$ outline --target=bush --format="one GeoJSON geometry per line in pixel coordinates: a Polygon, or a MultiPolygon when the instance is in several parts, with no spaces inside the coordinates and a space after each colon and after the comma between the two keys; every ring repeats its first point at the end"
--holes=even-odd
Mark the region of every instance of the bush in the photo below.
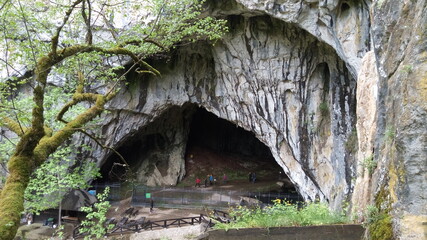
{"type": "Polygon", "coordinates": [[[374,156],[372,155],[370,155],[370,156],[364,159],[361,164],[363,168],[365,168],[367,169],[370,176],[372,175],[374,171],[377,166],[377,162],[374,160],[374,156]]]}
{"type": "Polygon", "coordinates": [[[97,195],[98,202],[96,202],[93,206],[89,207],[81,207],[81,211],[87,213],[86,220],[82,221],[82,226],[83,226],[80,230],[81,233],[86,233],[87,235],[83,238],[86,240],[95,239],[99,239],[106,235],[106,233],[114,226],[105,224],[107,220],[106,216],[107,212],[111,205],[107,200],[110,189],[108,186],[104,191],[104,192],[97,195]]]}
{"type": "Polygon", "coordinates": [[[348,218],[342,214],[331,211],[325,203],[305,203],[303,208],[299,209],[297,205],[286,202],[281,203],[277,201],[273,206],[269,206],[263,209],[258,207],[253,209],[240,206],[236,208],[232,208],[230,211],[230,216],[235,218],[235,221],[228,223],[217,223],[215,226],[216,229],[222,229],[255,228],[259,227],[264,228],[273,227],[300,226],[319,225],[330,224],[345,223],[349,222],[348,218]]]}

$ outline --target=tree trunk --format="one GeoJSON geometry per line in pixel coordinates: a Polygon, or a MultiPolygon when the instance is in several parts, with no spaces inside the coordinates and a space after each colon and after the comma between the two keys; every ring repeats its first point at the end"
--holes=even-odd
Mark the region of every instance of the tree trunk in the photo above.
{"type": "Polygon", "coordinates": [[[95,105],[79,115],[72,121],[51,137],[42,137],[38,132],[32,131],[21,139],[16,148],[16,154],[9,161],[8,167],[10,173],[8,177],[3,190],[0,196],[0,240],[12,240],[14,237],[19,226],[21,212],[23,211],[24,193],[29,181],[30,175],[35,168],[40,165],[67,139],[82,126],[93,119],[103,111],[105,102],[112,98],[112,94],[108,97],[99,96],[95,105]]]}
{"type": "Polygon", "coordinates": [[[59,207],[58,214],[58,229],[60,225],[61,227],[62,222],[61,221],[61,217],[62,205],[62,201],[59,202],[59,206],[58,209],[59,207]]]}
{"type": "Polygon", "coordinates": [[[23,211],[24,193],[25,189],[29,182],[31,158],[27,156],[15,155],[10,160],[8,165],[9,169],[9,175],[0,196],[0,240],[11,240],[14,238],[20,222],[20,216],[23,211]]]}

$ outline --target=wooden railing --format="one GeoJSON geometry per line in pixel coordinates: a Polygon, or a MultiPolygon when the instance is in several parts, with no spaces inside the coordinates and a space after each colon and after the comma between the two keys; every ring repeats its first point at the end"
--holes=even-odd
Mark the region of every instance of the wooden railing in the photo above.
{"type": "Polygon", "coordinates": [[[204,219],[206,222],[210,222],[203,216],[205,215],[201,214],[197,217],[178,218],[174,219],[170,219],[154,221],[149,221],[145,224],[147,224],[146,229],[150,229],[151,230],[154,228],[167,228],[172,226],[176,226],[180,227],[184,225],[188,225],[201,224],[204,219]]]}
{"type": "MultiPolygon", "coordinates": [[[[141,218],[137,220],[132,220],[128,221],[128,218],[124,217],[119,222],[115,223],[112,221],[109,222],[109,224],[116,224],[106,235],[106,236],[120,232],[121,234],[126,233],[135,232],[139,232],[142,230],[148,230],[148,229],[152,230],[158,228],[168,228],[174,226],[180,227],[186,225],[202,224],[200,223],[205,222],[209,225],[207,227],[211,226],[212,222],[206,218],[202,213],[200,216],[194,217],[179,218],[154,221],[145,221],[145,218],[141,218]]],[[[73,234],[73,239],[82,238],[88,234],[85,233],[80,233],[81,224],[74,229],[73,234]]]]}

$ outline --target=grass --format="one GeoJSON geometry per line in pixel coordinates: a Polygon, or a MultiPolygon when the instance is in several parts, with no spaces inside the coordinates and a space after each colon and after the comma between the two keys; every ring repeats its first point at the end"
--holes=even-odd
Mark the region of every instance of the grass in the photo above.
{"type": "Polygon", "coordinates": [[[374,171],[377,166],[377,162],[374,160],[374,156],[372,154],[364,159],[363,160],[361,164],[365,169],[367,169],[370,176],[372,175],[374,171]]]}
{"type": "Polygon", "coordinates": [[[396,131],[393,126],[388,126],[386,129],[384,136],[385,140],[385,141],[389,143],[393,141],[396,135],[396,131]]]}
{"type": "Polygon", "coordinates": [[[228,224],[224,223],[216,223],[215,228],[228,230],[228,229],[251,228],[264,228],[275,227],[298,226],[337,224],[348,223],[349,219],[344,214],[331,211],[325,203],[304,203],[304,207],[300,208],[296,205],[287,202],[281,203],[276,202],[273,206],[270,206],[263,209],[259,208],[252,209],[240,206],[231,210],[229,215],[236,220],[228,224]]]}

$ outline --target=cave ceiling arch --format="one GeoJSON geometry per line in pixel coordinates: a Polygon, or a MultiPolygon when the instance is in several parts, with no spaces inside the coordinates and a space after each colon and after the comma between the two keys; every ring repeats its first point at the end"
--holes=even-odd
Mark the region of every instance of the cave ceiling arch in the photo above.
{"type": "MultiPolygon", "coordinates": [[[[111,102],[101,131],[105,138],[107,145],[114,147],[119,146],[140,129],[156,119],[173,106],[182,106],[189,103],[199,105],[215,115],[251,132],[262,142],[268,146],[274,158],[290,178],[302,196],[308,200],[319,199],[328,201],[332,206],[336,207],[351,194],[352,186],[351,180],[355,172],[352,162],[352,150],[347,148],[344,143],[350,138],[355,124],[355,88],[356,82],[346,64],[332,47],[320,41],[310,33],[293,24],[287,23],[267,15],[254,16],[231,15],[227,17],[232,30],[224,38],[213,46],[202,42],[179,48],[167,59],[154,59],[150,62],[162,72],[162,78],[144,77],[129,74],[129,84],[123,88],[120,96],[111,102]]],[[[99,150],[94,153],[101,163],[111,154],[99,150]]]]}

